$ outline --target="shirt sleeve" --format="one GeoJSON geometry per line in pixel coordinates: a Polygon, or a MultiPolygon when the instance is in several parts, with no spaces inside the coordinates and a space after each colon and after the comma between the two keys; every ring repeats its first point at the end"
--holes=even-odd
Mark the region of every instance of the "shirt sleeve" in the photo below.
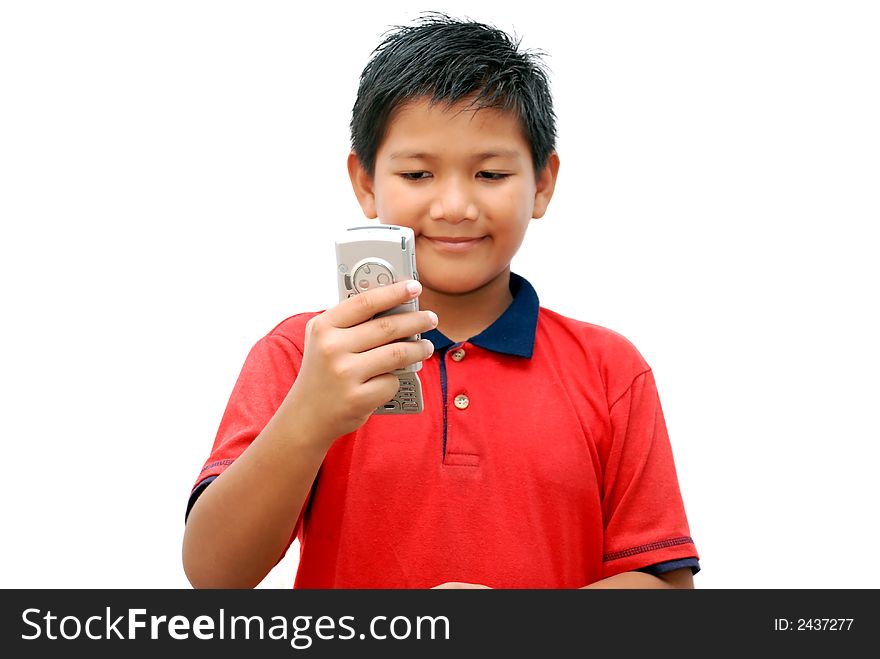
{"type": "MultiPolygon", "coordinates": [[[[280,333],[277,329],[255,344],[248,354],[231,394],[220,423],[211,451],[192,488],[186,510],[187,518],[193,505],[209,484],[242,454],[263,429],[282,403],[294,381],[302,364],[302,353],[295,343],[295,338],[280,333]]],[[[299,521],[293,537],[298,531],[299,521]]]]}
{"type": "Polygon", "coordinates": [[[631,385],[610,407],[612,442],[605,470],[603,490],[603,510],[605,529],[603,557],[603,577],[629,571],[646,569],[651,566],[686,559],[695,559],[681,565],[699,569],[697,550],[691,537],[675,469],[671,447],[653,375],[649,369],[635,378],[631,385]]]}
{"type": "Polygon", "coordinates": [[[678,569],[687,568],[691,569],[692,574],[695,574],[701,570],[699,562],[696,558],[692,557],[683,559],[665,562],[641,568],[637,571],[648,573],[654,576],[658,576],[678,569]]]}

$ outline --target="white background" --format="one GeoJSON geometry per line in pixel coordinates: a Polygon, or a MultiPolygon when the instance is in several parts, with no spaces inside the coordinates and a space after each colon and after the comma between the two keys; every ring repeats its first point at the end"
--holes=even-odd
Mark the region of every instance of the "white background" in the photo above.
{"type": "MultiPolygon", "coordinates": [[[[532,226],[513,269],[533,281],[545,307],[615,329],[632,340],[656,371],[693,536],[703,557],[697,588],[879,588],[876,466],[880,453],[877,226],[880,219],[880,20],[873,2],[538,2],[437,2],[430,4],[384,1],[357,3],[237,2],[7,2],[0,4],[0,291],[0,436],[2,440],[0,581],[4,587],[189,587],[179,561],[185,505],[247,350],[283,317],[335,303],[333,233],[362,218],[347,180],[348,122],[360,71],[384,30],[432,8],[489,22],[523,37],[523,46],[547,50],[559,122],[560,178],[549,213],[532,226]]],[[[296,564],[295,549],[261,586],[289,587],[296,564]]]]}

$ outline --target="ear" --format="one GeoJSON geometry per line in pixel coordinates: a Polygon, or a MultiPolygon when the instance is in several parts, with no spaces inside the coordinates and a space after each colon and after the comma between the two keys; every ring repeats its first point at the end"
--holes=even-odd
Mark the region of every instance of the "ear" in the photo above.
{"type": "Polygon", "coordinates": [[[365,169],[356,153],[353,151],[349,154],[347,163],[349,175],[354,193],[365,215],[369,219],[375,219],[378,215],[376,209],[374,186],[373,180],[365,169]]]}
{"type": "Polygon", "coordinates": [[[541,218],[545,213],[553,194],[560,164],[559,156],[556,152],[552,152],[549,157],[547,163],[539,175],[536,182],[536,190],[532,218],[541,218]]]}

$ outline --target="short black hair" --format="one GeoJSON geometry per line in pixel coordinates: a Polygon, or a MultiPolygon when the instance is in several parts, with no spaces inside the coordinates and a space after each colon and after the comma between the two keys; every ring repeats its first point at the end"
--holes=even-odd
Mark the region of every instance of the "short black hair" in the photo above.
{"type": "Polygon", "coordinates": [[[350,124],[352,149],[369,175],[374,176],[376,154],[393,112],[403,104],[421,98],[429,98],[432,105],[445,102],[449,107],[473,96],[472,109],[494,108],[512,112],[519,118],[530,148],[536,174],[543,170],[551,153],[555,150],[556,125],[548,74],[540,51],[520,49],[520,42],[498,28],[468,19],[456,19],[439,12],[424,13],[412,26],[396,26],[386,33],[362,72],[350,124]]]}

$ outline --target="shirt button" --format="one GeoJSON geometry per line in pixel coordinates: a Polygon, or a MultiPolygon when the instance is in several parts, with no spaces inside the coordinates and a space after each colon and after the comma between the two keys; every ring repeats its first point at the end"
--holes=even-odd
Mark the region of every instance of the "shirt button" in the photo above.
{"type": "Polygon", "coordinates": [[[460,348],[454,351],[451,355],[451,358],[456,362],[460,362],[465,356],[465,351],[460,348]]]}
{"type": "Polygon", "coordinates": [[[469,405],[469,400],[467,396],[463,394],[458,394],[454,400],[454,404],[458,409],[462,410],[466,409],[469,405]]]}

